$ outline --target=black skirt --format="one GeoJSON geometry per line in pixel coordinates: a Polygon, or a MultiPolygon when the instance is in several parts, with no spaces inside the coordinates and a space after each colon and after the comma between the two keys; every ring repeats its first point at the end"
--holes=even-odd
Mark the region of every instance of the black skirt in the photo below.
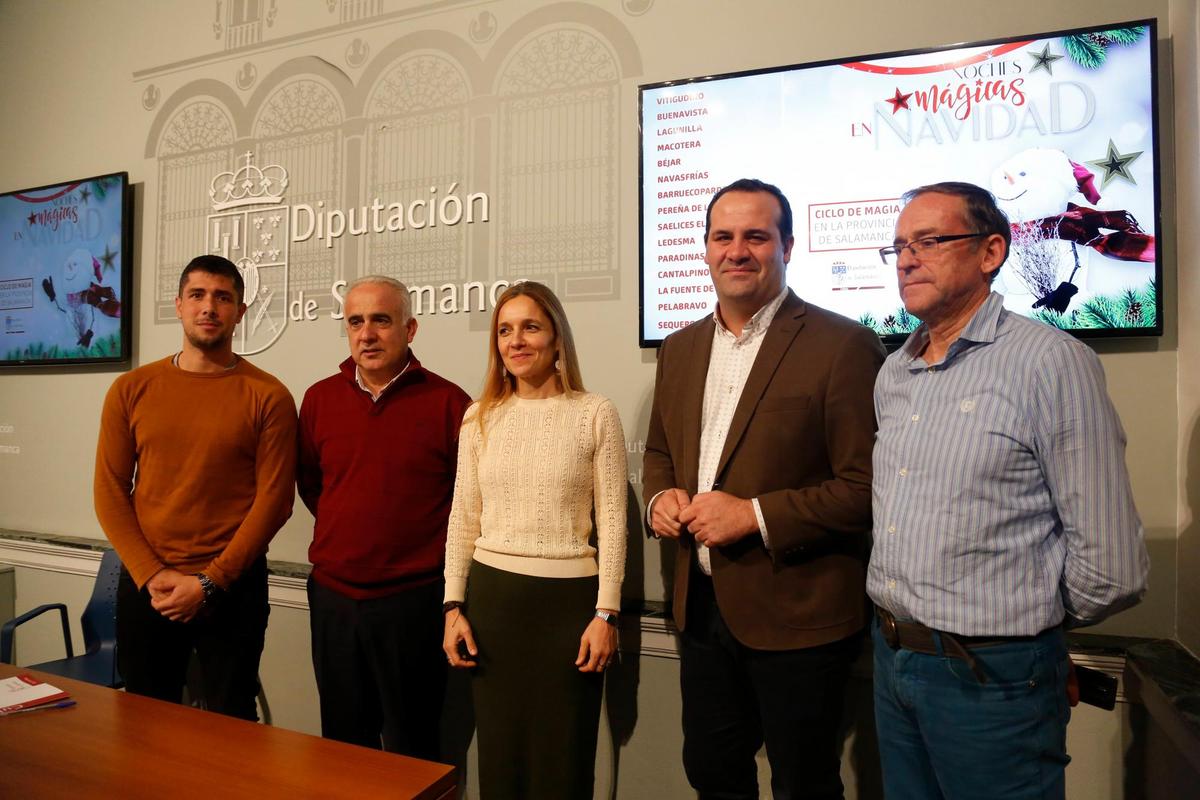
{"type": "Polygon", "coordinates": [[[478,664],[473,673],[472,686],[477,732],[480,789],[482,798],[592,798],[595,758],[604,673],[581,673],[575,665],[583,632],[593,618],[599,578],[549,578],[521,575],[474,562],[471,568],[466,613],[479,649],[478,664]]]}

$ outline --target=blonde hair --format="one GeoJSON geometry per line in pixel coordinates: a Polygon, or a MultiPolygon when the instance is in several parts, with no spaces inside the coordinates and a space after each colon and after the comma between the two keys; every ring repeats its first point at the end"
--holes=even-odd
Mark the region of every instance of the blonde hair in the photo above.
{"type": "Polygon", "coordinates": [[[486,443],[485,418],[507,401],[516,392],[516,379],[506,371],[499,353],[497,328],[500,311],[506,303],[520,296],[528,297],[535,302],[550,321],[555,335],[556,354],[555,371],[560,386],[566,395],[585,391],[571,329],[561,302],[549,287],[535,281],[523,281],[514,284],[504,291],[498,299],[494,308],[490,327],[488,363],[482,391],[475,414],[483,438],[486,443]]]}

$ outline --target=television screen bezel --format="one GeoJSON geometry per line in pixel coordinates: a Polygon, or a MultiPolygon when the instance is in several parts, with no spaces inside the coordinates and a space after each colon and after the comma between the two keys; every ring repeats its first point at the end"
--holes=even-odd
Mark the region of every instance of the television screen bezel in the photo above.
{"type": "Polygon", "coordinates": [[[119,355],[90,358],[32,359],[0,360],[0,370],[31,367],[38,368],[65,366],[79,367],[100,366],[110,369],[114,366],[127,367],[132,359],[133,314],[135,307],[132,294],[133,280],[133,259],[131,250],[134,228],[134,204],[133,189],[127,170],[99,174],[89,177],[50,182],[43,185],[0,192],[0,198],[21,194],[38,192],[58,187],[76,186],[100,179],[116,177],[120,179],[121,191],[121,208],[120,291],[121,312],[119,329],[121,340],[121,351],[119,355]]]}
{"type": "MultiPolygon", "coordinates": [[[[1162,126],[1158,79],[1158,18],[1092,24],[1071,28],[928,47],[850,56],[647,83],[638,85],[638,241],[639,245],[638,274],[638,337],[640,349],[659,348],[666,336],[649,340],[645,335],[646,296],[645,231],[645,160],[644,102],[647,91],[675,86],[686,86],[720,80],[816,68],[848,63],[927,54],[963,48],[983,47],[1033,39],[1055,38],[1086,32],[1145,25],[1148,29],[1151,87],[1153,196],[1155,237],[1162,236],[1162,182],[1160,130],[1162,126]]],[[[1163,308],[1163,291],[1164,255],[1161,247],[1157,247],[1155,257],[1156,314],[1154,327],[1107,329],[1061,329],[1078,339],[1104,339],[1161,337],[1164,331],[1163,308]]],[[[879,337],[889,349],[900,347],[910,334],[887,334],[879,337]]],[[[770,181],[770,176],[764,175],[759,177],[770,181]]]]}

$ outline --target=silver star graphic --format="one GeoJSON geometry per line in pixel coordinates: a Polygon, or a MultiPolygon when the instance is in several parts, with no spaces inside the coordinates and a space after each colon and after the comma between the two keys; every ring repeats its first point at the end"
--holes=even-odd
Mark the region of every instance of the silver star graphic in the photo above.
{"type": "Polygon", "coordinates": [[[1030,71],[1031,74],[1043,68],[1048,74],[1053,75],[1052,66],[1053,62],[1061,59],[1065,56],[1050,53],[1050,44],[1048,41],[1040,54],[1035,51],[1027,51],[1027,53],[1033,57],[1034,63],[1030,71]]]}
{"type": "Polygon", "coordinates": [[[1128,153],[1120,153],[1115,146],[1114,142],[1109,139],[1106,154],[1104,158],[1086,161],[1086,163],[1104,171],[1104,175],[1102,179],[1100,188],[1104,189],[1115,177],[1119,177],[1131,184],[1137,185],[1129,169],[1129,165],[1140,157],[1144,151],[1139,151],[1128,153]]]}

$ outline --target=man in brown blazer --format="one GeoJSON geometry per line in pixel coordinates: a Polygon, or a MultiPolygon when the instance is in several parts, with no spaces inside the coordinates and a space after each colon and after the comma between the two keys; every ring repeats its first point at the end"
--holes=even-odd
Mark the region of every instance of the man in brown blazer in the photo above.
{"type": "Polygon", "coordinates": [[[885,354],[877,336],[865,327],[799,299],[785,284],[793,242],[791,206],[778,187],[744,178],[720,190],[709,204],[705,232],[706,257],[718,299],[716,313],[666,338],[659,353],[657,379],[644,460],[644,493],[651,532],[678,540],[673,610],[680,637],[685,771],[702,798],[758,798],[756,752],[765,742],[775,798],[842,797],[838,735],[845,682],[867,620],[864,577],[871,504],[871,452],[874,434],[873,383],[885,354]]]}

